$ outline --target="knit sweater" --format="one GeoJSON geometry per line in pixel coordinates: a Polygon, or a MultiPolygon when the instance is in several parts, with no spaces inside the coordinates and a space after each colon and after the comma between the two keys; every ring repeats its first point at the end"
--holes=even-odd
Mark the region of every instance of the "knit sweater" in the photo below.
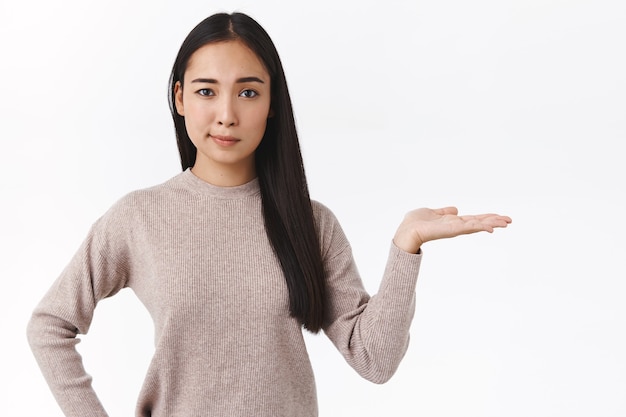
{"type": "MultiPolygon", "coordinates": [[[[219,187],[206,183],[187,170],[161,185],[127,194],[94,223],[81,247],[33,312],[28,328],[29,342],[43,374],[63,412],[69,417],[107,417],[75,348],[78,334],[87,334],[97,302],[129,286],[151,314],[155,328],[155,350],[137,403],[136,417],[199,417],[214,416],[299,417],[318,416],[314,377],[299,322],[290,316],[288,291],[282,271],[264,228],[258,179],[237,187],[219,187]]],[[[323,330],[351,366],[366,379],[382,384],[393,375],[408,347],[409,329],[414,312],[415,290],[421,255],[406,253],[392,245],[378,294],[370,297],[364,288],[352,256],[350,246],[335,216],[323,204],[312,202],[327,282],[328,308],[323,330]]]]}

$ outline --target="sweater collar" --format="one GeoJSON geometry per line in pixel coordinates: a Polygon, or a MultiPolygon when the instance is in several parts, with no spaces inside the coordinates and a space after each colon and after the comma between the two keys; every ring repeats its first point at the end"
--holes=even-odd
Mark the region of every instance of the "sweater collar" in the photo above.
{"type": "Polygon", "coordinates": [[[255,178],[247,183],[241,185],[229,187],[217,186],[209,183],[196,176],[191,170],[191,168],[187,168],[180,176],[183,181],[196,193],[202,195],[227,199],[233,199],[242,198],[260,193],[258,178],[255,178]]]}

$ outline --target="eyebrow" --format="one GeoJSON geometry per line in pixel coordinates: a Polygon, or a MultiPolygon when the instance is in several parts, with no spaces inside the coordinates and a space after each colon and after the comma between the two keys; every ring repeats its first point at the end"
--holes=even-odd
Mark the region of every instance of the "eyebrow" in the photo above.
{"type": "MultiPolygon", "coordinates": [[[[240,83],[257,82],[263,84],[265,84],[263,80],[257,77],[253,76],[248,76],[250,77],[243,77],[236,80],[236,83],[240,83]]],[[[203,83],[218,84],[218,81],[216,79],[208,78],[199,78],[192,80],[191,83],[203,83]]]]}

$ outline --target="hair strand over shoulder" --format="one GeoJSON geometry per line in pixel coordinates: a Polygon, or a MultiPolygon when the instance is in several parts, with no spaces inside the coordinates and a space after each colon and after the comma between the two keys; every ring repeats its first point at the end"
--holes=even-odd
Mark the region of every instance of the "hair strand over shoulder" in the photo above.
{"type": "Polygon", "coordinates": [[[289,293],[291,315],[299,320],[306,329],[314,333],[320,331],[324,323],[326,304],[326,289],[323,262],[300,149],[293,111],[282,64],[275,46],[266,31],[253,18],[241,13],[220,13],[211,16],[199,23],[189,34],[181,46],[172,70],[169,83],[169,97],[170,109],[174,122],[182,169],[186,170],[194,165],[197,151],[187,134],[184,117],[176,113],[174,89],[177,82],[183,84],[185,71],[191,55],[199,48],[209,43],[233,40],[239,40],[251,49],[262,61],[271,77],[272,105],[273,116],[269,119],[264,136],[254,156],[261,194],[265,227],[269,240],[282,268],[289,293]]]}

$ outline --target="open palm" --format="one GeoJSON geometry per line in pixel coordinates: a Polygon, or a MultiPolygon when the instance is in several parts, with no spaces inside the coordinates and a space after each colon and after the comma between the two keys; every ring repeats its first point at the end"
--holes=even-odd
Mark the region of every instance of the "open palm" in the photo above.
{"type": "Polygon", "coordinates": [[[500,228],[505,227],[512,222],[510,217],[491,213],[475,215],[458,215],[457,207],[447,207],[436,209],[421,208],[408,212],[399,227],[394,238],[394,242],[399,248],[412,253],[417,253],[422,244],[428,241],[458,236],[464,234],[469,234],[482,231],[493,232],[494,228],[500,228]]]}

